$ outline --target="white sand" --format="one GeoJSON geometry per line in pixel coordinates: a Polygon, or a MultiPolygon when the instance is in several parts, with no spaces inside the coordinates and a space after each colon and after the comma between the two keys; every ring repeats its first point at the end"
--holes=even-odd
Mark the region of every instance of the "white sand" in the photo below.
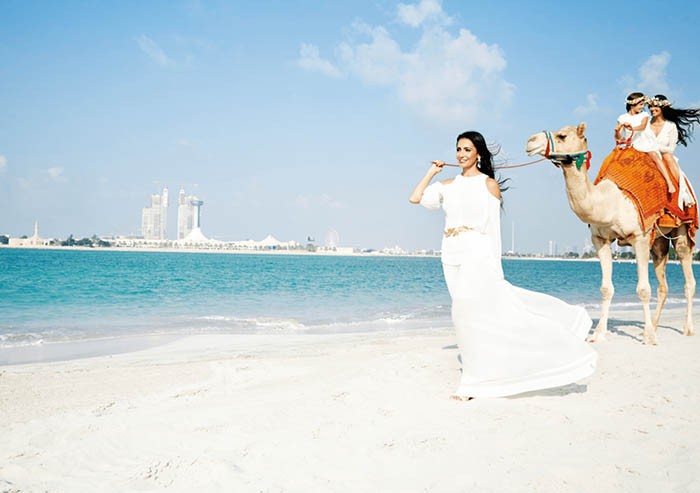
{"type": "Polygon", "coordinates": [[[416,491],[541,492],[700,491],[700,338],[680,336],[682,311],[666,310],[656,347],[643,346],[639,341],[641,311],[613,314],[609,341],[595,345],[600,354],[598,371],[589,379],[566,387],[509,398],[457,402],[448,398],[459,380],[457,354],[451,329],[398,335],[378,334],[315,336],[196,336],[139,352],[61,362],[0,367],[0,491],[80,492],[169,490],[174,491],[416,491]]]}

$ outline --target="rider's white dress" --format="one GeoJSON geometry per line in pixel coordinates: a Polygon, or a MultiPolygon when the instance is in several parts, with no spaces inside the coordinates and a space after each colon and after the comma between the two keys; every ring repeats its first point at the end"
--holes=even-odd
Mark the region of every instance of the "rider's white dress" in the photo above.
{"type": "MultiPolygon", "coordinates": [[[[661,153],[665,153],[672,154],[678,164],[678,160],[674,155],[678,140],[678,131],[675,124],[666,120],[659,133],[655,137],[661,153]]],[[[679,184],[678,207],[682,210],[695,204],[694,193],[692,186],[679,165],[680,177],[679,184]]]]}
{"type": "Polygon", "coordinates": [[[442,260],[445,277],[452,300],[452,316],[462,361],[462,377],[455,395],[473,397],[498,397],[569,384],[592,374],[595,369],[597,355],[584,340],[592,324],[590,317],[582,307],[573,306],[551,296],[513,286],[504,279],[501,266],[500,203],[486,188],[486,174],[468,178],[458,175],[451,184],[434,183],[425,190],[420,204],[431,210],[443,207],[446,215],[446,231],[464,226],[469,228],[456,235],[442,237],[442,260]]]}

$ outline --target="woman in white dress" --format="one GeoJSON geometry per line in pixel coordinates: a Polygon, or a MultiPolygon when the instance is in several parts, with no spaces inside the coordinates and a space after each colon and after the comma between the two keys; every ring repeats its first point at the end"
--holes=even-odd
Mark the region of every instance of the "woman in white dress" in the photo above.
{"type": "Polygon", "coordinates": [[[658,144],[649,126],[649,114],[643,111],[647,99],[642,93],[634,92],[627,96],[626,105],[627,112],[618,117],[615,129],[615,136],[616,140],[621,141],[627,138],[627,132],[631,132],[631,144],[636,150],[646,153],[654,162],[666,182],[669,194],[675,193],[676,189],[662,160],[659,150],[658,144]]]}
{"type": "Polygon", "coordinates": [[[694,193],[687,178],[679,166],[678,161],[674,154],[677,144],[687,145],[692,135],[693,125],[700,122],[700,109],[690,109],[674,108],[664,95],[659,94],[646,100],[652,116],[650,128],[657,141],[662,158],[679,184],[678,206],[681,210],[695,204],[694,193]]]}
{"type": "Polygon", "coordinates": [[[446,215],[445,229],[442,244],[442,260],[444,275],[452,301],[452,316],[461,355],[462,376],[454,397],[461,399],[480,397],[498,397],[569,384],[592,374],[595,368],[597,355],[584,340],[592,324],[591,319],[583,308],[570,305],[554,297],[513,286],[504,279],[501,262],[500,219],[500,185],[494,178],[492,155],[479,132],[466,132],[457,137],[457,159],[462,170],[455,178],[429,185],[430,181],[443,170],[444,162],[436,160],[415,188],[409,200],[433,210],[442,206],[446,215]]]}

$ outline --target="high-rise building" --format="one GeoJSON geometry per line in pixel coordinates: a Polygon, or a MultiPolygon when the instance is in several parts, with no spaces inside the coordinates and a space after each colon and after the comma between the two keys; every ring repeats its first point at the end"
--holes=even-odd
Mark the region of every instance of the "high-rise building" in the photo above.
{"type": "Polygon", "coordinates": [[[163,190],[162,195],[156,194],[151,195],[150,206],[142,208],[142,235],[144,239],[154,240],[163,240],[167,239],[167,220],[168,216],[167,212],[168,204],[168,191],[166,186],[163,190]]]}
{"type": "Polygon", "coordinates": [[[199,229],[201,224],[200,208],[203,202],[193,195],[186,196],[184,189],[181,187],[178,197],[178,234],[177,239],[180,240],[185,239],[191,233],[193,229],[199,229]]]}

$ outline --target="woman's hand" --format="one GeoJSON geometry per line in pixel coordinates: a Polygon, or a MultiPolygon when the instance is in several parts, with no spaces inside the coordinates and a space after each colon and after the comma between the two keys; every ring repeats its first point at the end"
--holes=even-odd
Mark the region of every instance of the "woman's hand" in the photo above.
{"type": "Polygon", "coordinates": [[[441,172],[445,165],[444,161],[439,160],[431,161],[431,165],[429,169],[413,191],[409,199],[410,202],[414,204],[419,204],[425,190],[434,176],[441,172]]]}
{"type": "Polygon", "coordinates": [[[431,162],[431,166],[429,171],[433,174],[433,176],[442,171],[445,164],[444,161],[440,160],[436,160],[431,162]]]}

